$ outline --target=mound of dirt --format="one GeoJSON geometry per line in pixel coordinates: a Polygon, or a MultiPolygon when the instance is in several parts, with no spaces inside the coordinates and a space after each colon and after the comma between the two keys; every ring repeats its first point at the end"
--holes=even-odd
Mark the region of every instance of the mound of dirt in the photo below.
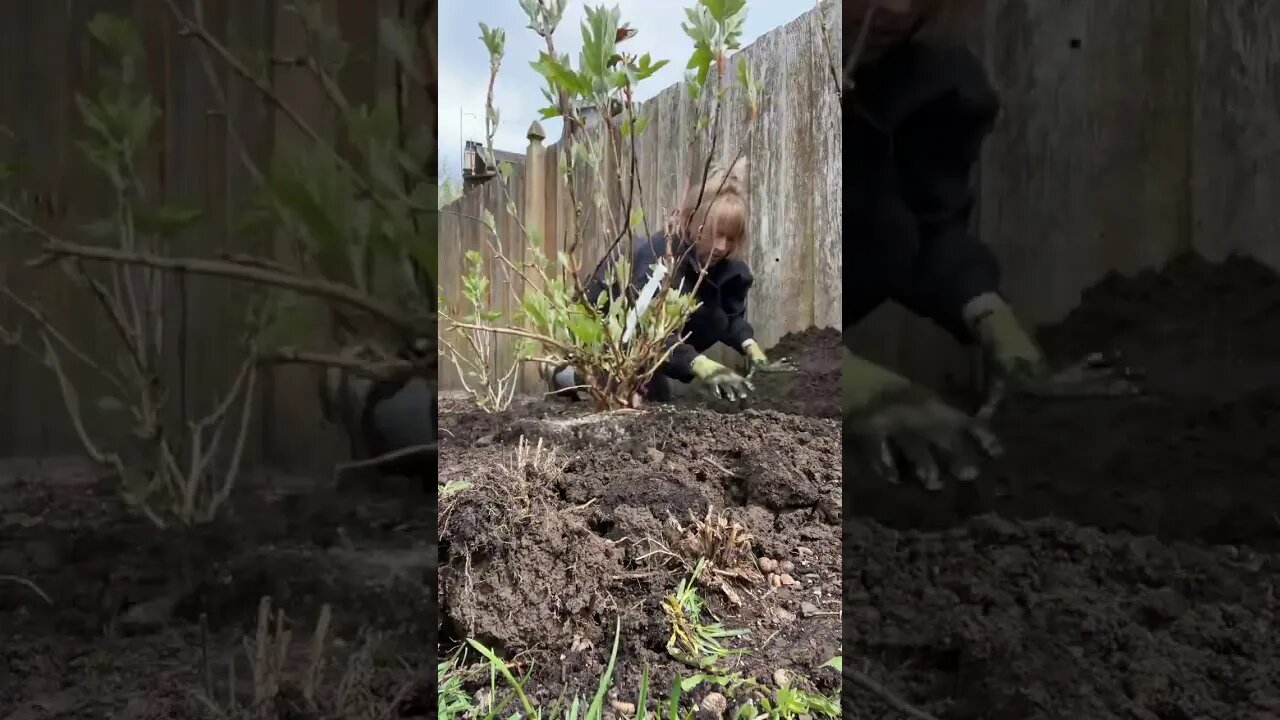
{"type": "Polygon", "coordinates": [[[1009,450],[1006,459],[990,467],[978,483],[951,487],[940,496],[912,487],[892,487],[861,477],[856,484],[854,501],[859,513],[898,528],[945,528],[966,516],[991,511],[1013,518],[1057,517],[1099,527],[1175,539],[1280,546],[1280,376],[1280,276],[1260,263],[1237,256],[1217,265],[1191,255],[1132,277],[1111,276],[1083,294],[1081,306],[1060,323],[1038,333],[1052,362],[1065,366],[1093,352],[1120,351],[1128,364],[1146,370],[1147,393],[1139,398],[1012,402],[997,416],[995,428],[1009,450]]]}
{"type": "Polygon", "coordinates": [[[840,416],[841,332],[832,328],[811,328],[804,331],[785,334],[766,354],[772,360],[790,359],[797,367],[797,372],[781,373],[757,373],[750,379],[756,390],[744,405],[710,400],[693,388],[674,383],[675,404],[682,407],[709,409],[725,413],[735,413],[744,408],[773,411],[810,417],[835,418],[840,416]]]}
{"type": "MultiPolygon", "coordinates": [[[[345,668],[356,667],[361,676],[347,679],[353,697],[393,698],[406,683],[422,681],[418,691],[407,694],[396,717],[427,717],[426,672],[435,638],[433,595],[423,592],[434,574],[434,527],[420,515],[428,499],[407,480],[400,494],[375,494],[356,488],[336,489],[330,481],[265,473],[242,479],[223,520],[195,531],[158,530],[123,505],[115,481],[99,479],[84,463],[4,463],[0,468],[0,575],[24,578],[33,586],[0,577],[0,718],[215,718],[197,696],[211,684],[216,699],[223,702],[231,691],[227,670],[235,663],[237,703],[251,702],[254,685],[242,640],[252,641],[263,596],[286,615],[293,648],[282,669],[285,686],[296,689],[309,665],[311,630],[325,605],[331,609],[326,687],[335,688],[345,668]],[[347,660],[365,649],[371,655],[352,666],[347,660]]],[[[283,698],[278,715],[263,710],[262,717],[319,717],[283,698]]],[[[356,717],[354,706],[335,716],[356,717]]]]}
{"type": "Polygon", "coordinates": [[[774,360],[786,358],[795,363],[799,371],[795,374],[758,374],[752,379],[767,408],[789,413],[814,417],[835,418],[840,416],[842,353],[842,337],[839,330],[831,328],[812,328],[806,331],[784,335],[775,346],[767,351],[768,357],[774,360]]]}
{"type": "MultiPolygon", "coordinates": [[[[1280,556],[1232,547],[1213,549],[1085,528],[1059,521],[1013,522],[983,515],[944,533],[897,532],[874,523],[850,521],[845,529],[846,662],[849,669],[867,667],[866,674],[922,709],[947,720],[1135,719],[1198,718],[1280,718],[1280,600],[1274,591],[1280,582],[1280,556]]],[[[897,717],[883,698],[849,678],[843,687],[846,717],[897,717]]]]}
{"type": "MultiPolygon", "coordinates": [[[[466,636],[490,645],[506,656],[534,661],[534,678],[527,687],[549,703],[562,692],[591,692],[603,670],[619,618],[622,628],[617,673],[620,698],[634,697],[645,664],[657,689],[696,672],[667,654],[670,627],[660,605],[692,567],[692,519],[720,518],[748,534],[751,551],[708,572],[702,593],[725,626],[748,629],[747,653],[725,665],[766,682],[779,667],[819,679],[818,666],[840,652],[839,589],[841,500],[839,426],[833,421],[748,408],[732,416],[680,406],[655,406],[642,411],[587,416],[586,405],[538,400],[518,401],[500,416],[483,413],[461,400],[441,399],[440,595],[443,653],[466,636]],[[793,584],[773,588],[755,564],[758,558],[791,562],[793,584]]],[[[828,670],[822,688],[833,691],[839,680],[828,670]]]]}

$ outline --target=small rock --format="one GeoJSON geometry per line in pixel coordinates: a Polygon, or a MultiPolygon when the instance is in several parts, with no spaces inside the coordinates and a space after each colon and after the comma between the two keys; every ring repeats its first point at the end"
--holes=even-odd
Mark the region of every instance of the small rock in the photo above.
{"type": "Polygon", "coordinates": [[[176,596],[166,596],[132,606],[123,614],[119,617],[120,629],[130,635],[149,633],[158,630],[168,623],[171,618],[178,599],[176,596]]]}
{"type": "Polygon", "coordinates": [[[760,570],[766,574],[774,572],[778,568],[778,563],[770,557],[761,557],[758,562],[760,570]]]}
{"type": "Polygon", "coordinates": [[[785,574],[790,574],[794,572],[795,568],[794,564],[788,560],[783,560],[778,563],[778,571],[785,574]]]}
{"type": "Polygon", "coordinates": [[[727,701],[724,695],[717,692],[711,692],[705,696],[700,706],[699,720],[714,720],[722,717],[727,708],[727,701]]]}
{"type": "Polygon", "coordinates": [[[801,613],[803,617],[811,617],[818,614],[820,611],[818,607],[812,603],[804,602],[801,605],[801,613]]]}
{"type": "Polygon", "coordinates": [[[778,576],[779,577],[780,585],[787,586],[792,586],[795,582],[794,580],[789,574],[783,573],[778,576]]]}
{"type": "Polygon", "coordinates": [[[788,625],[794,623],[797,619],[797,615],[783,608],[779,608],[775,610],[775,615],[777,619],[781,624],[788,625]]]}
{"type": "Polygon", "coordinates": [[[773,680],[776,685],[781,688],[789,687],[790,682],[790,677],[788,672],[785,669],[779,668],[773,672],[773,680]]]}
{"type": "Polygon", "coordinates": [[[474,443],[476,447],[485,447],[493,444],[496,438],[492,433],[478,438],[474,443]]]}
{"type": "Polygon", "coordinates": [[[651,462],[656,464],[662,462],[666,455],[662,451],[651,447],[646,449],[645,453],[651,462]]]}
{"type": "Polygon", "coordinates": [[[768,581],[771,586],[775,588],[781,587],[782,583],[781,582],[780,576],[774,573],[770,573],[768,576],[768,581]]]}
{"type": "Polygon", "coordinates": [[[1026,533],[1023,528],[1012,522],[994,514],[987,514],[972,518],[968,523],[971,533],[979,540],[985,542],[1003,543],[1024,537],[1026,533]]]}
{"type": "Polygon", "coordinates": [[[635,715],[636,709],[636,705],[633,703],[617,700],[611,700],[610,704],[614,711],[624,716],[631,717],[635,715]]]}

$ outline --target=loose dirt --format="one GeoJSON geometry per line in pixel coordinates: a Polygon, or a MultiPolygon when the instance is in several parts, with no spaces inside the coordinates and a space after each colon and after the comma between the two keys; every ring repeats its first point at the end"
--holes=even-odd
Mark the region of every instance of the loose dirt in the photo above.
{"type": "MultiPolygon", "coordinates": [[[[747,408],[718,404],[694,406],[692,398],[635,412],[589,415],[584,403],[523,399],[501,414],[487,415],[459,399],[441,399],[441,488],[464,482],[467,488],[442,500],[440,508],[440,592],[442,652],[450,652],[463,637],[476,639],[535,673],[528,686],[542,702],[553,703],[561,692],[592,694],[605,665],[618,622],[621,626],[617,681],[619,699],[634,702],[643,666],[648,665],[655,692],[664,693],[674,679],[698,672],[667,654],[670,626],[660,606],[688,573],[698,552],[688,545],[692,520],[724,516],[726,524],[738,524],[749,536],[751,552],[719,561],[701,592],[726,627],[750,630],[748,638],[730,643],[749,652],[723,662],[724,667],[769,684],[776,669],[788,670],[812,687],[832,694],[840,684],[835,672],[818,667],[840,653],[839,589],[841,496],[839,426],[834,419],[781,412],[777,408],[797,409],[818,380],[804,372],[763,387],[747,408]],[[773,588],[756,562],[790,562],[794,584],[773,588]],[[550,457],[533,455],[540,440],[550,457]],[[524,437],[526,461],[515,459],[524,437]]],[[[821,356],[835,333],[811,332],[812,345],[795,336],[801,367],[826,372],[827,396],[839,390],[821,356]]]]}
{"type": "MultiPolygon", "coordinates": [[[[1051,358],[1064,365],[1094,351],[1120,350],[1129,364],[1147,370],[1147,395],[1137,399],[1013,403],[995,423],[1010,452],[979,481],[937,494],[851,477],[856,518],[845,527],[848,662],[868,661],[868,674],[939,718],[1280,718],[1280,608],[1275,591],[1280,573],[1280,276],[1256,262],[1236,257],[1218,265],[1188,256],[1135,277],[1110,277],[1084,294],[1080,309],[1038,334],[1051,358]]],[[[845,706],[852,717],[879,717],[886,704],[855,688],[845,706]]]]}
{"type": "Polygon", "coordinates": [[[376,717],[373,711],[407,687],[394,717],[427,717],[435,630],[430,580],[434,567],[434,526],[421,516],[428,499],[409,482],[371,492],[315,479],[263,474],[243,480],[225,520],[196,532],[158,531],[122,505],[114,481],[99,479],[82,461],[12,461],[0,465],[0,574],[32,581],[48,600],[24,583],[0,579],[0,719],[41,720],[47,718],[192,719],[216,717],[199,697],[209,690],[226,707],[234,674],[237,704],[251,705],[255,685],[243,638],[253,644],[261,598],[270,595],[272,611],[283,610],[292,640],[282,676],[286,685],[276,711],[261,717],[376,717]],[[324,605],[330,605],[332,617],[320,686],[328,691],[346,676],[351,690],[344,706],[322,693],[320,710],[312,710],[299,693],[309,662],[313,628],[324,605]]]}

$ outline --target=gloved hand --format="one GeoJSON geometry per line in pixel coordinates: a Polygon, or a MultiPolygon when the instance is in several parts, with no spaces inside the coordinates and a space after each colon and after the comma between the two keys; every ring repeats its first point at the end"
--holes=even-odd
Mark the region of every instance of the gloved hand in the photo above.
{"type": "Polygon", "coordinates": [[[1081,361],[1063,370],[1055,372],[1049,367],[1040,349],[1018,321],[1009,305],[996,294],[986,294],[972,300],[964,310],[965,316],[981,340],[984,352],[987,379],[986,400],[980,415],[988,418],[1010,393],[1046,398],[1110,397],[1139,394],[1141,390],[1137,382],[1141,376],[1139,370],[1122,366],[1118,353],[1093,353],[1081,361]]]}
{"type": "Polygon", "coordinates": [[[781,358],[775,361],[770,361],[759,344],[753,339],[749,339],[743,343],[743,348],[748,357],[750,367],[747,378],[752,377],[756,372],[769,373],[778,373],[795,372],[799,369],[788,358],[781,358]]]}
{"type": "Polygon", "coordinates": [[[980,456],[993,457],[1001,453],[1000,443],[978,418],[972,417],[944,403],[931,392],[898,375],[855,355],[845,348],[843,367],[843,415],[846,450],[863,457],[875,473],[894,483],[899,482],[902,465],[908,465],[927,490],[938,490],[943,487],[941,462],[948,474],[958,480],[976,479],[980,456]]]}
{"type": "Polygon", "coordinates": [[[699,382],[708,387],[715,396],[724,399],[735,401],[745,398],[755,389],[748,380],[729,368],[704,356],[700,355],[694,358],[692,365],[692,371],[699,382]]]}

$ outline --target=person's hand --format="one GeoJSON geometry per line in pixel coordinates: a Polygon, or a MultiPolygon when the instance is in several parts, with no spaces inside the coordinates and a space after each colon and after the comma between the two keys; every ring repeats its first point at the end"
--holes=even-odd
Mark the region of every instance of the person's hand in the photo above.
{"type": "Polygon", "coordinates": [[[1044,398],[1089,398],[1129,396],[1141,394],[1142,371],[1124,365],[1118,353],[1093,353],[1067,368],[1055,371],[1048,364],[1038,346],[1017,320],[1008,304],[996,295],[986,295],[973,300],[965,311],[983,344],[986,375],[985,401],[979,416],[989,418],[1009,396],[1022,396],[1044,398]]]}
{"type": "Polygon", "coordinates": [[[980,461],[1001,455],[1000,442],[982,421],[944,403],[932,393],[898,375],[856,356],[846,348],[843,366],[843,410],[846,451],[863,459],[876,475],[897,484],[903,471],[910,471],[925,488],[934,491],[942,489],[944,475],[964,482],[978,477],[980,461]]]}
{"type": "Polygon", "coordinates": [[[727,367],[704,356],[700,355],[694,358],[692,369],[695,377],[701,384],[709,389],[716,397],[732,401],[736,401],[744,399],[754,390],[754,386],[745,378],[727,367]]]}
{"type": "Polygon", "coordinates": [[[743,348],[748,357],[749,363],[748,380],[757,373],[789,373],[798,371],[797,366],[786,357],[771,361],[760,346],[753,338],[743,343],[743,348]]]}

